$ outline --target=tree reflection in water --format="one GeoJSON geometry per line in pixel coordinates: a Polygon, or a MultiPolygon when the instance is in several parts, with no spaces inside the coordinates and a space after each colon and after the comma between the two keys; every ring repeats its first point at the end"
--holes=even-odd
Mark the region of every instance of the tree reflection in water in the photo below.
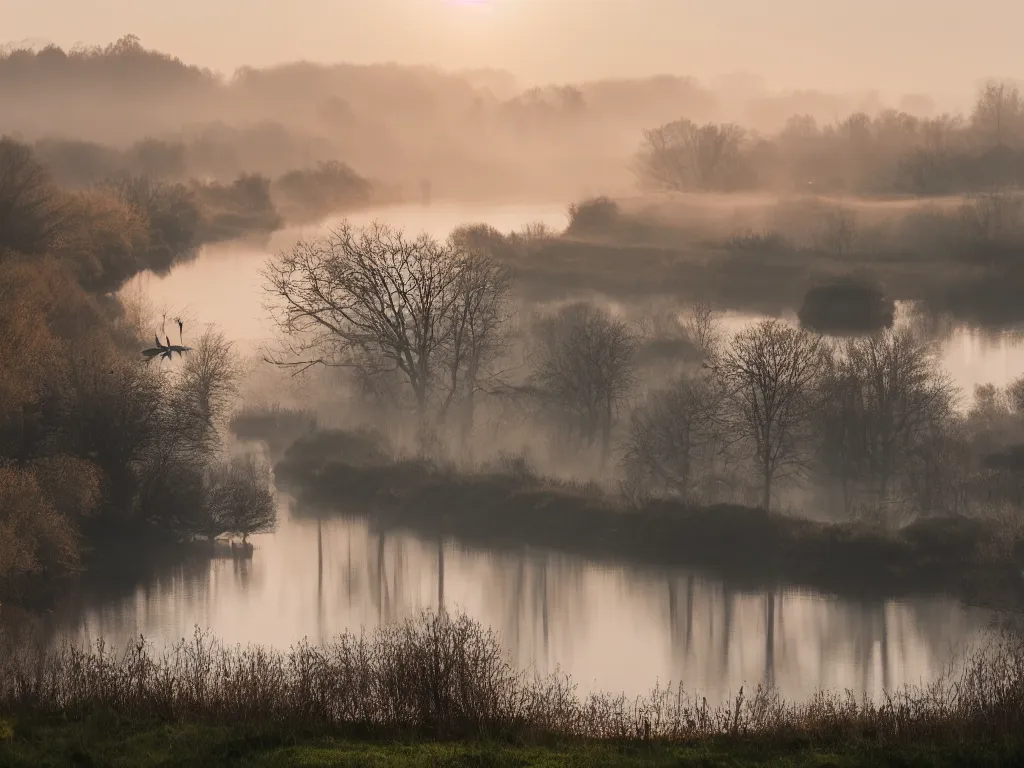
{"type": "Polygon", "coordinates": [[[254,538],[257,548],[251,560],[191,557],[181,562],[114,568],[91,575],[59,606],[48,622],[51,638],[80,642],[101,636],[118,645],[142,633],[157,642],[188,637],[197,624],[228,642],[257,642],[285,647],[305,637],[326,641],[340,631],[400,620],[422,610],[466,611],[497,631],[517,664],[551,672],[558,667],[571,674],[583,691],[596,688],[644,694],[657,682],[682,682],[689,692],[718,700],[745,686],[774,681],[786,697],[805,698],[820,688],[853,690],[877,697],[883,688],[936,677],[955,651],[980,636],[991,614],[936,597],[895,601],[835,599],[799,590],[742,586],[696,572],[597,562],[531,549],[486,550],[465,547],[453,540],[376,529],[365,521],[309,516],[283,520],[276,535],[254,538]]]}

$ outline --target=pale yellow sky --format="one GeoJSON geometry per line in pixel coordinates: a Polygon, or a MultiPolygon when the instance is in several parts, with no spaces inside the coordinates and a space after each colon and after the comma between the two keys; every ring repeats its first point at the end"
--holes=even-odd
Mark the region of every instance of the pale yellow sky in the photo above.
{"type": "Polygon", "coordinates": [[[744,70],[763,76],[770,87],[876,88],[886,94],[922,90],[937,95],[966,94],[984,77],[1024,74],[1020,35],[1024,25],[1024,2],[1013,0],[581,0],[216,0],[0,0],[0,41],[47,40],[66,46],[109,42],[130,31],[145,44],[229,74],[238,64],[262,65],[304,58],[321,61],[429,63],[448,68],[493,66],[508,69],[528,81],[560,81],[662,73],[687,74],[709,81],[722,73],[744,70]]]}

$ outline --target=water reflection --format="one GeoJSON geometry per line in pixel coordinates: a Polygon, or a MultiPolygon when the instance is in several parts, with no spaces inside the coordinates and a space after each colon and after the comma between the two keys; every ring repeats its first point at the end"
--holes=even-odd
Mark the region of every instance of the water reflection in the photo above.
{"type": "MultiPolygon", "coordinates": [[[[787,696],[802,699],[821,687],[877,696],[884,687],[934,679],[957,647],[974,640],[987,623],[987,613],[935,598],[895,602],[838,600],[794,590],[746,591],[688,571],[615,567],[557,554],[528,550],[501,553],[466,549],[451,542],[376,532],[363,522],[288,520],[286,512],[276,535],[258,538],[254,559],[193,559],[142,577],[124,573],[105,580],[97,577],[59,611],[59,632],[77,641],[102,636],[119,643],[141,632],[157,641],[186,637],[197,623],[231,643],[259,642],[285,647],[301,638],[326,639],[340,631],[400,619],[425,608],[464,609],[499,631],[518,664],[552,671],[558,664],[586,688],[644,693],[657,681],[682,681],[689,690],[717,700],[745,685],[773,679],[787,696]]],[[[206,249],[197,261],[179,267],[166,278],[136,278],[156,305],[178,307],[202,323],[215,322],[244,347],[270,335],[258,274],[266,254],[232,247],[206,249]]],[[[909,316],[942,343],[944,365],[968,396],[978,383],[1006,384],[1024,372],[1024,351],[1019,333],[984,333],[955,326],[940,317],[909,316]]],[[[437,205],[364,212],[355,223],[379,218],[395,225],[444,237],[453,226],[469,221],[486,221],[506,232],[538,218],[557,228],[565,225],[562,206],[473,208],[437,205]]],[[[282,233],[267,251],[286,247],[299,232],[282,233]]],[[[744,314],[725,319],[731,330],[755,318],[744,314]]]]}
{"type": "Polygon", "coordinates": [[[597,689],[643,694],[656,682],[683,681],[687,689],[718,701],[743,686],[774,680],[786,696],[803,699],[822,687],[878,696],[883,687],[934,680],[957,648],[976,639],[988,624],[988,613],[937,598],[897,601],[849,601],[793,590],[742,591],[694,572],[600,564],[574,557],[527,549],[500,553],[462,547],[453,542],[377,531],[364,521],[285,519],[276,535],[259,539],[254,558],[192,559],[135,582],[110,580],[86,585],[56,612],[55,636],[82,642],[100,636],[119,644],[142,633],[159,644],[190,635],[197,624],[231,643],[256,642],[286,647],[304,637],[324,641],[338,632],[403,619],[425,608],[467,611],[498,632],[518,665],[552,671],[559,667],[573,676],[583,691],[597,689]]]}
{"type": "MultiPolygon", "coordinates": [[[[284,248],[297,233],[282,233],[263,253],[236,244],[206,248],[196,260],[178,267],[164,278],[140,274],[129,285],[127,291],[141,290],[156,307],[171,307],[191,318],[199,325],[215,323],[244,350],[253,351],[273,337],[274,331],[264,307],[265,296],[260,273],[268,253],[284,248]],[[224,291],[225,285],[233,286],[229,294],[224,291]]],[[[1004,386],[1024,373],[1024,336],[1020,330],[995,331],[970,328],[952,322],[949,318],[908,311],[906,303],[898,302],[898,322],[911,322],[941,344],[943,364],[968,398],[976,385],[988,383],[1004,386]]],[[[426,231],[443,238],[455,225],[469,221],[486,221],[507,232],[531,220],[555,221],[565,214],[551,208],[500,207],[483,209],[451,207],[445,208],[409,206],[401,209],[375,209],[355,218],[355,223],[364,223],[378,217],[410,231],[426,231]]],[[[742,313],[729,313],[723,322],[727,331],[736,331],[759,316],[742,313]]],[[[796,322],[795,311],[787,319],[796,322]]]]}

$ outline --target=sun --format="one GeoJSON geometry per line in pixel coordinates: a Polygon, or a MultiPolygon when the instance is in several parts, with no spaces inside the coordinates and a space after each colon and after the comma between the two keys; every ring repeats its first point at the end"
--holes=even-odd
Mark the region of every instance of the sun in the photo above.
{"type": "Polygon", "coordinates": [[[468,35],[478,40],[481,35],[491,34],[504,23],[510,21],[509,8],[510,4],[502,0],[440,0],[440,6],[434,5],[440,12],[437,16],[445,18],[452,26],[452,34],[468,35]]]}
{"type": "Polygon", "coordinates": [[[444,0],[445,3],[458,17],[478,19],[492,19],[504,5],[498,0],[444,0]]]}

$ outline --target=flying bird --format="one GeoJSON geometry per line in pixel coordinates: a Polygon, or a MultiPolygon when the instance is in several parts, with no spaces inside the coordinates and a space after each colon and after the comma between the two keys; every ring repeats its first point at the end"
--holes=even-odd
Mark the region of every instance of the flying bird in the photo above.
{"type": "MultiPolygon", "coordinates": [[[[142,355],[149,361],[157,357],[164,359],[172,359],[174,353],[178,353],[180,358],[185,352],[191,352],[192,348],[182,344],[174,345],[170,344],[169,336],[165,335],[166,344],[162,344],[159,340],[158,335],[155,335],[155,346],[142,351],[142,355]]],[[[178,318],[180,340],[183,342],[183,322],[178,318]]]]}

